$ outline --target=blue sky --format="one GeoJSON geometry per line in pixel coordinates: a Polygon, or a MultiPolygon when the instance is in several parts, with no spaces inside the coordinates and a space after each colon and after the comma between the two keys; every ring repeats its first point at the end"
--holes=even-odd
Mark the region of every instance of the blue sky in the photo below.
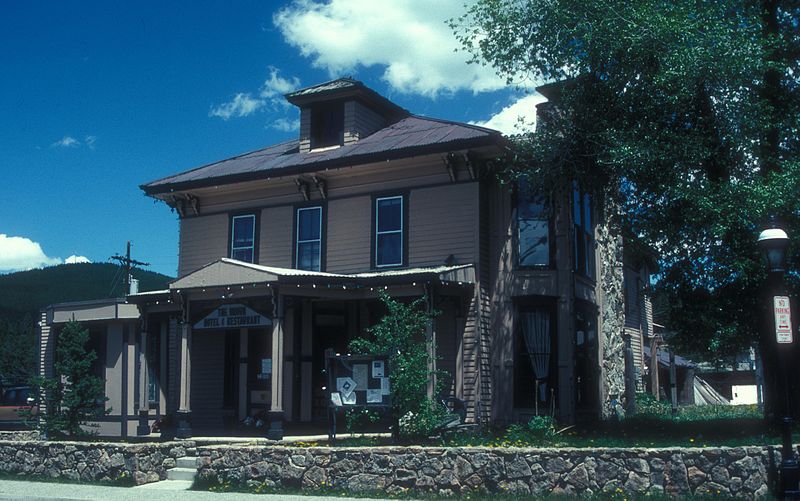
{"type": "Polygon", "coordinates": [[[378,0],[182,2],[48,1],[8,0],[0,3],[0,251],[0,273],[73,261],[106,262],[111,255],[124,252],[126,240],[132,240],[134,258],[152,263],[151,270],[174,276],[177,266],[178,232],[177,216],[166,206],[142,195],[140,183],[295,137],[298,113],[283,100],[282,93],[341,76],[353,76],[412,112],[423,115],[478,123],[509,131],[519,115],[531,117],[538,97],[507,85],[488,68],[465,64],[466,55],[452,51],[457,45],[444,21],[461,13],[463,1],[378,0]]]}

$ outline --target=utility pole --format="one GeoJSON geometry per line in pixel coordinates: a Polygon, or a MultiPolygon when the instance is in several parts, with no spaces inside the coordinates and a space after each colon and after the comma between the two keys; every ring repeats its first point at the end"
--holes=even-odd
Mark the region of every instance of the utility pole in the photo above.
{"type": "Polygon", "coordinates": [[[135,260],[130,258],[131,250],[131,242],[127,240],[127,246],[126,255],[122,256],[117,253],[109,258],[112,260],[118,261],[125,269],[125,274],[124,278],[125,288],[124,290],[126,295],[130,290],[131,276],[130,272],[133,267],[138,266],[142,267],[151,265],[148,263],[135,260]]]}

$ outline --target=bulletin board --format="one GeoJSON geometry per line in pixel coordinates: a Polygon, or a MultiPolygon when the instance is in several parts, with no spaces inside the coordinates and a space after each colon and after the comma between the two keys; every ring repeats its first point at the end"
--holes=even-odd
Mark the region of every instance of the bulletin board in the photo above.
{"type": "Polygon", "coordinates": [[[391,405],[390,392],[390,385],[387,360],[383,357],[377,357],[366,355],[334,355],[327,356],[326,363],[326,369],[328,377],[327,393],[329,397],[329,407],[336,408],[369,407],[387,407],[391,405]]]}
{"type": "Polygon", "coordinates": [[[364,355],[337,355],[328,350],[326,354],[327,391],[330,422],[329,440],[335,443],[337,414],[348,409],[361,408],[371,409],[385,413],[390,409],[391,403],[389,373],[387,359],[383,357],[364,355]]]}

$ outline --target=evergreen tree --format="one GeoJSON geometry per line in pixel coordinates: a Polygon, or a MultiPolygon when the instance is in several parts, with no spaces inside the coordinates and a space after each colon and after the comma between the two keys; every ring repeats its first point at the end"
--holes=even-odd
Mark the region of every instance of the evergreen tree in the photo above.
{"type": "Polygon", "coordinates": [[[34,384],[42,398],[39,427],[49,438],[78,437],[95,434],[86,428],[91,426],[91,422],[105,416],[110,410],[105,410],[104,380],[92,374],[92,365],[97,356],[93,350],[87,351],[85,346],[89,340],[89,332],[74,320],[66,324],[58,334],[56,341],[56,354],[53,378],[35,377],[34,384]]]}

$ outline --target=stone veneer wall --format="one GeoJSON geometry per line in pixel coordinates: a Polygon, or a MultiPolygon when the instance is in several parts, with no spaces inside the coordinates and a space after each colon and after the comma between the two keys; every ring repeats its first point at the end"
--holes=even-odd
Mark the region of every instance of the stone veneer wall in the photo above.
{"type": "MultiPolygon", "coordinates": [[[[626,493],[721,494],[752,498],[764,497],[767,493],[768,449],[763,447],[711,448],[618,449],[438,448],[404,447],[349,448],[302,448],[235,446],[209,446],[196,449],[201,458],[198,478],[206,483],[255,488],[297,488],[310,491],[324,490],[397,494],[409,491],[430,492],[445,495],[475,492],[530,494],[568,494],[583,495],[620,489],[626,493]]],[[[776,462],[781,455],[775,450],[776,462]]]]}
{"type": "Polygon", "coordinates": [[[142,484],[166,479],[166,470],[176,466],[175,458],[187,456],[187,449],[194,448],[195,444],[190,441],[135,444],[88,442],[13,441],[2,440],[0,444],[0,474],[59,479],[99,483],[142,484]]]}
{"type": "Polygon", "coordinates": [[[602,414],[605,419],[615,413],[610,404],[613,398],[618,398],[621,402],[625,403],[625,379],[624,342],[623,337],[625,322],[623,260],[623,243],[618,228],[614,223],[617,219],[616,208],[611,201],[611,197],[605,196],[603,223],[597,225],[597,239],[599,259],[598,278],[600,289],[598,301],[602,305],[600,313],[601,318],[599,338],[600,346],[601,387],[602,414]]]}
{"type": "MultiPolygon", "coordinates": [[[[0,441],[0,474],[51,478],[100,483],[142,484],[165,479],[167,470],[175,466],[177,458],[195,453],[200,456],[198,478],[206,483],[255,488],[294,488],[310,491],[325,490],[397,494],[408,491],[431,492],[443,495],[476,492],[530,494],[571,494],[580,495],[620,489],[626,493],[721,494],[752,498],[764,497],[768,492],[768,474],[771,451],[767,447],[630,449],[605,448],[585,449],[375,447],[352,448],[215,445],[197,447],[194,441],[132,444],[89,442],[0,441]]],[[[780,452],[774,447],[774,461],[780,462],[780,452]]]]}

